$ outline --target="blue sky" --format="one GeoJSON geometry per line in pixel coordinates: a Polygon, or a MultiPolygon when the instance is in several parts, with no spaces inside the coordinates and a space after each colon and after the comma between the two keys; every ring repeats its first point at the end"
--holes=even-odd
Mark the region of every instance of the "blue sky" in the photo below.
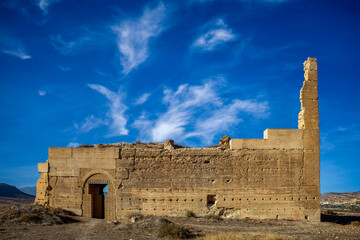
{"type": "Polygon", "coordinates": [[[321,146],[321,191],[360,191],[360,146],[359,80],[360,72],[360,5],[359,1],[243,0],[122,1],[56,0],[3,0],[0,4],[0,142],[0,181],[19,186],[35,185],[38,176],[37,163],[46,161],[49,146],[63,147],[84,144],[123,142],[160,142],[170,138],[181,144],[196,147],[216,144],[225,133],[234,138],[261,138],[265,128],[297,128],[297,115],[300,110],[299,93],[303,80],[302,62],[311,57],[318,57],[321,146]]]}

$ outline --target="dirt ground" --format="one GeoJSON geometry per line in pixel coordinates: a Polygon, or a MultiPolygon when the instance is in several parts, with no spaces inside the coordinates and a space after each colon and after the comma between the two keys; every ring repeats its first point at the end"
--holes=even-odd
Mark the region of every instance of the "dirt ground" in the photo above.
{"type": "Polygon", "coordinates": [[[293,239],[349,239],[360,240],[360,224],[355,222],[360,220],[360,214],[339,213],[336,215],[322,215],[322,223],[316,223],[279,220],[237,220],[206,218],[168,217],[164,218],[152,216],[133,218],[120,221],[112,221],[74,216],[56,209],[51,209],[45,211],[39,208],[35,209],[31,209],[31,214],[25,216],[36,216],[32,213],[40,214],[42,218],[24,218],[24,209],[29,212],[28,206],[22,207],[16,206],[4,206],[0,208],[0,239],[59,239],[63,240],[72,239],[114,239],[118,240],[125,239],[139,240],[146,239],[172,239],[169,237],[159,237],[159,229],[165,224],[173,223],[181,225],[190,230],[191,238],[195,239],[221,232],[248,233],[269,233],[287,236],[293,239]]]}

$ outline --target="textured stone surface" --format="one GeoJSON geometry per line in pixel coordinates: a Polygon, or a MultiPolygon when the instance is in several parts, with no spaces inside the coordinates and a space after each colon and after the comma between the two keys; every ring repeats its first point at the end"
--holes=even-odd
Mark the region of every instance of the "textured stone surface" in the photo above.
{"type": "Polygon", "coordinates": [[[89,217],[102,217],[108,219],[120,218],[135,214],[184,216],[186,211],[192,211],[197,215],[215,214],[233,218],[282,219],[320,221],[319,148],[319,124],[316,59],[310,58],[304,63],[305,79],[300,95],[301,109],[299,116],[299,129],[267,129],[264,133],[264,139],[232,139],[227,136],[220,139],[220,145],[206,148],[185,148],[176,144],[171,139],[163,143],[129,143],[101,144],[76,148],[50,148],[48,163],[40,163],[38,168],[41,176],[37,184],[36,203],[64,208],[89,217]],[[105,196],[102,189],[107,185],[108,191],[105,196]]]}

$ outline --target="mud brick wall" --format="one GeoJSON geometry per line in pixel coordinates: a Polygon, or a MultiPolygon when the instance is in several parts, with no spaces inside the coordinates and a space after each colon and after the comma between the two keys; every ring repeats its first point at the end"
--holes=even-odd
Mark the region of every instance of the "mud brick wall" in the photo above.
{"type": "Polygon", "coordinates": [[[304,63],[305,81],[300,93],[301,110],[299,114],[299,129],[269,129],[265,130],[263,139],[241,139],[221,140],[219,146],[204,148],[183,148],[168,140],[164,143],[149,144],[131,143],[102,144],[72,148],[49,148],[48,162],[39,164],[40,179],[37,184],[36,203],[68,209],[80,215],[109,219],[121,218],[134,214],[184,216],[187,211],[191,211],[200,216],[211,214],[234,218],[281,219],[320,221],[319,148],[319,124],[316,59],[310,58],[304,63]],[[108,189],[107,195],[103,190],[106,185],[108,189]]]}

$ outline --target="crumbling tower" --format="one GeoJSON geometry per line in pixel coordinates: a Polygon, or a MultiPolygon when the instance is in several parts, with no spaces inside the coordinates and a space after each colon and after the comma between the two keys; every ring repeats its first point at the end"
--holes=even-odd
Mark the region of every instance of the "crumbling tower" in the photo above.
{"type": "MultiPolygon", "coordinates": [[[[301,182],[302,188],[301,195],[315,194],[317,199],[315,206],[310,206],[315,209],[319,209],[320,199],[320,145],[319,124],[318,83],[317,60],[318,59],[309,57],[303,64],[305,73],[304,75],[305,81],[303,82],[303,86],[300,92],[301,112],[300,110],[298,121],[298,128],[304,130],[303,136],[304,152],[304,164],[301,182]]],[[[315,217],[319,217],[318,221],[320,221],[320,211],[315,217]]]]}

